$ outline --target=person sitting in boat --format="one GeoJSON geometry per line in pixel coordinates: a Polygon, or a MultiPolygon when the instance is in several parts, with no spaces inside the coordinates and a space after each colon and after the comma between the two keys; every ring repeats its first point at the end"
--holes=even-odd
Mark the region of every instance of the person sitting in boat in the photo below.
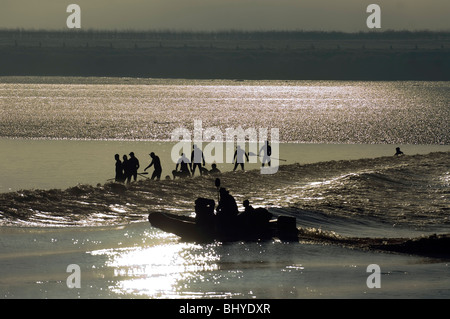
{"type": "Polygon", "coordinates": [[[244,214],[246,214],[251,215],[254,211],[255,209],[250,204],[248,199],[246,199],[246,201],[245,199],[243,203],[244,209],[244,214]]]}
{"type": "Polygon", "coordinates": [[[270,219],[274,216],[267,209],[263,208],[256,208],[256,209],[251,206],[248,199],[246,199],[243,203],[244,208],[244,212],[239,215],[239,217],[245,225],[262,226],[263,226],[270,221],[270,219]]]}
{"type": "Polygon", "coordinates": [[[229,192],[229,191],[222,187],[221,187],[219,191],[219,196],[220,194],[217,210],[217,212],[221,212],[226,211],[230,214],[237,215],[238,213],[238,208],[236,202],[234,198],[229,192]]]}
{"type": "Polygon", "coordinates": [[[243,225],[248,226],[251,224],[254,214],[255,209],[250,204],[249,200],[247,199],[243,201],[244,211],[238,215],[238,217],[240,221],[243,225]]]}
{"type": "Polygon", "coordinates": [[[218,205],[216,209],[217,213],[216,215],[218,220],[218,226],[225,229],[231,227],[235,222],[239,211],[235,200],[233,196],[224,188],[220,188],[219,193],[219,201],[218,205]]]}
{"type": "Polygon", "coordinates": [[[215,226],[215,219],[216,215],[214,213],[215,201],[211,199],[203,198],[196,198],[195,205],[195,211],[196,215],[195,218],[196,224],[204,228],[211,228],[215,226]]]}

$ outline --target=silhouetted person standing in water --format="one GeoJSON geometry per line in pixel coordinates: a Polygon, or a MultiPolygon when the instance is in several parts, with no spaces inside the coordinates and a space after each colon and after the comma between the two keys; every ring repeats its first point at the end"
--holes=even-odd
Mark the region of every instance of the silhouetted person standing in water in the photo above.
{"type": "Polygon", "coordinates": [[[239,163],[240,165],[242,170],[244,170],[244,154],[248,163],[249,160],[248,155],[239,145],[238,145],[236,150],[234,154],[234,158],[235,164],[233,171],[235,171],[238,165],[239,163]]]}
{"type": "Polygon", "coordinates": [[[122,183],[124,181],[123,176],[123,166],[121,161],[120,158],[119,154],[115,154],[115,161],[116,159],[115,168],[115,181],[118,182],[122,183]]]}
{"type": "Polygon", "coordinates": [[[152,152],[149,154],[152,159],[152,162],[143,170],[145,171],[152,166],[154,167],[154,171],[151,177],[152,180],[156,178],[158,180],[160,180],[162,169],[160,159],[158,156],[156,156],[154,152],[152,152]]]}
{"type": "Polygon", "coordinates": [[[131,172],[129,162],[127,155],[123,155],[122,169],[123,171],[123,180],[124,182],[127,181],[131,180],[131,172]]]}
{"type": "Polygon", "coordinates": [[[269,145],[269,141],[266,141],[266,142],[263,147],[262,146],[258,154],[260,157],[261,152],[263,152],[263,157],[261,163],[262,161],[262,167],[264,167],[266,161],[267,161],[269,168],[271,165],[271,158],[270,160],[271,152],[271,146],[269,145]]]}
{"type": "Polygon", "coordinates": [[[138,159],[135,157],[134,152],[130,152],[130,159],[128,160],[128,164],[130,168],[130,174],[128,178],[127,183],[129,183],[131,182],[131,178],[133,177],[135,182],[137,179],[137,172],[140,166],[139,163],[138,159]]]}
{"type": "Polygon", "coordinates": [[[396,150],[396,154],[395,152],[394,156],[401,156],[405,154],[400,150],[400,147],[397,147],[396,150]]]}
{"type": "Polygon", "coordinates": [[[198,165],[199,169],[200,175],[202,175],[202,163],[204,167],[205,165],[205,161],[204,156],[202,150],[195,145],[193,145],[193,150],[191,154],[191,168],[192,176],[194,176],[195,170],[198,165]]]}

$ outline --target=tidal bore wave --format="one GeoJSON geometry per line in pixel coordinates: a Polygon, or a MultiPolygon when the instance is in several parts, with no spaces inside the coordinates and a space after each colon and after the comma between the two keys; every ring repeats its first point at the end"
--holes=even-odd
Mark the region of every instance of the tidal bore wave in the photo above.
{"type": "MultiPolygon", "coordinates": [[[[286,215],[295,216],[300,230],[300,241],[327,244],[334,244],[357,248],[398,252],[425,255],[450,257],[450,222],[449,217],[450,151],[424,155],[324,162],[305,165],[296,164],[281,166],[275,175],[261,175],[259,170],[240,172],[227,172],[220,175],[222,183],[235,197],[239,205],[247,198],[254,207],[266,207],[275,215],[286,215]]],[[[198,197],[217,198],[217,190],[214,184],[215,175],[194,178],[158,181],[143,180],[127,185],[112,183],[89,185],[79,185],[66,189],[37,190],[24,190],[0,194],[0,227],[71,227],[117,225],[138,222],[146,222],[149,211],[163,211],[185,215],[193,214],[194,200],[198,197]]]]}

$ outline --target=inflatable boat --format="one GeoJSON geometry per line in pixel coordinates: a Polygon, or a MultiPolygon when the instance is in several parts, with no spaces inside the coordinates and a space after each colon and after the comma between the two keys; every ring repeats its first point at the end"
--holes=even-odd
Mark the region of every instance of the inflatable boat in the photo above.
{"type": "Polygon", "coordinates": [[[220,218],[214,211],[214,200],[200,198],[196,200],[195,213],[195,217],[185,216],[162,212],[150,212],[148,218],[151,225],[164,231],[179,236],[183,241],[204,242],[219,241],[223,242],[240,241],[256,241],[269,240],[277,238],[283,241],[298,241],[298,229],[296,226],[296,218],[288,216],[280,216],[274,219],[272,218],[272,214],[263,208],[252,209],[251,212],[246,211],[230,218],[220,218]]]}

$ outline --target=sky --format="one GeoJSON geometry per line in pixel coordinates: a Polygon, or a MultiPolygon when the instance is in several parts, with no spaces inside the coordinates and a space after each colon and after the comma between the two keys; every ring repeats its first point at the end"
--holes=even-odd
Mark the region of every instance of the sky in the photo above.
{"type": "Polygon", "coordinates": [[[10,28],[37,29],[67,29],[66,20],[69,15],[66,11],[67,5],[74,3],[81,7],[81,29],[132,30],[172,30],[195,31],[240,30],[310,30],[356,32],[369,30],[365,22],[369,14],[365,11],[368,5],[374,3],[381,7],[381,30],[427,30],[450,31],[450,0],[444,0],[38,0],[0,0],[0,29],[10,28]]]}

